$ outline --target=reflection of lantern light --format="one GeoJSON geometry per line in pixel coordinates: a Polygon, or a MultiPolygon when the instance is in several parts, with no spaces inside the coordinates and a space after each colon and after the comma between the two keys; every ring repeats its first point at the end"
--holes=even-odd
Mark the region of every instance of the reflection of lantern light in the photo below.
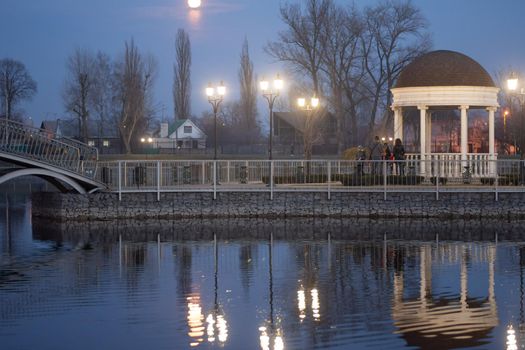
{"type": "Polygon", "coordinates": [[[214,328],[215,320],[214,320],[212,315],[210,314],[209,314],[206,319],[206,321],[208,324],[207,329],[208,341],[211,342],[215,341],[214,332],[214,328]]]}
{"type": "Polygon", "coordinates": [[[223,343],[227,341],[228,335],[227,323],[223,316],[224,315],[219,315],[218,314],[217,319],[218,337],[219,341],[223,343]]]}
{"type": "Polygon", "coordinates": [[[217,330],[217,334],[219,342],[225,343],[228,337],[228,331],[227,322],[223,315],[217,315],[215,320],[214,315],[210,314],[206,317],[207,327],[207,334],[209,342],[213,342],[216,340],[215,335],[215,327],[217,330]]]}
{"type": "Polygon", "coordinates": [[[283,340],[281,336],[277,336],[275,339],[274,344],[274,349],[277,350],[283,350],[284,348],[284,344],[283,340]]]}
{"type": "Polygon", "coordinates": [[[188,303],[188,325],[190,329],[188,335],[196,341],[190,343],[190,346],[196,346],[203,341],[204,331],[205,328],[203,323],[204,317],[202,313],[202,309],[199,304],[200,300],[199,296],[187,297],[188,303]]]}
{"type": "Polygon", "coordinates": [[[297,293],[298,302],[299,316],[299,317],[301,321],[306,317],[305,313],[306,305],[305,294],[304,290],[299,290],[297,293]]]}
{"type": "Polygon", "coordinates": [[[270,339],[266,331],[266,327],[263,326],[258,328],[261,333],[260,337],[260,341],[261,349],[264,350],[269,350],[270,340],[270,339]]]}
{"type": "Polygon", "coordinates": [[[511,324],[507,330],[507,339],[506,343],[507,347],[506,350],[518,350],[516,338],[515,331],[512,326],[511,324]]]}
{"type": "Polygon", "coordinates": [[[311,290],[312,304],[312,314],[315,320],[318,321],[320,318],[320,307],[318,291],[317,289],[313,289],[311,290]]]}
{"type": "MultiPolygon", "coordinates": [[[[272,336],[267,333],[267,328],[263,326],[259,327],[260,335],[260,345],[262,350],[270,350],[270,346],[271,340],[270,336],[272,336]]],[[[282,332],[278,329],[274,339],[273,340],[273,350],[284,350],[284,343],[283,338],[280,333],[282,332]]]]}

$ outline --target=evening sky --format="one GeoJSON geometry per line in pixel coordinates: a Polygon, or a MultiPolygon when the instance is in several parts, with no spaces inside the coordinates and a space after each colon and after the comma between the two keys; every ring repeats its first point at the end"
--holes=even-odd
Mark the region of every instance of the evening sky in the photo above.
{"type": "MultiPolygon", "coordinates": [[[[200,116],[203,111],[209,109],[203,91],[208,82],[226,81],[232,99],[238,97],[238,82],[239,56],[243,39],[247,37],[256,73],[260,76],[284,71],[280,63],[275,63],[263,50],[268,41],[276,39],[278,31],[284,28],[279,17],[280,0],[204,0],[200,11],[189,11],[185,0],[80,0],[3,0],[0,15],[0,58],[9,57],[23,62],[38,85],[38,92],[32,101],[23,103],[24,110],[36,121],[54,118],[65,118],[61,94],[66,72],[65,62],[75,48],[85,48],[95,51],[100,50],[114,57],[122,53],[125,41],[133,38],[141,51],[155,56],[158,62],[158,75],[154,93],[159,116],[173,117],[172,88],[175,34],[179,27],[189,32],[192,48],[192,114],[200,116]]],[[[413,3],[420,7],[429,24],[434,43],[434,49],[445,49],[463,52],[481,63],[493,77],[496,71],[510,68],[525,72],[525,0],[418,0],[413,3]]],[[[355,4],[360,8],[377,2],[370,0],[356,0],[355,4]]],[[[260,114],[264,115],[264,105],[260,104],[260,114]]],[[[351,3],[340,0],[341,4],[351,3]]]]}

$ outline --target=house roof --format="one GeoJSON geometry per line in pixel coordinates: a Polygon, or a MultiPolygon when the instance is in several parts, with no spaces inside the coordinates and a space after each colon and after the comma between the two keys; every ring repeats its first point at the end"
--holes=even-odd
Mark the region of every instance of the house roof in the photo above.
{"type": "Polygon", "coordinates": [[[304,112],[274,112],[274,117],[278,118],[283,120],[289,124],[295,129],[301,132],[303,132],[305,128],[305,126],[306,116],[304,112]]]}
{"type": "Polygon", "coordinates": [[[168,131],[168,135],[170,135],[175,132],[178,128],[188,120],[190,119],[178,119],[180,120],[176,120],[173,124],[169,125],[168,131]]]}
{"type": "Polygon", "coordinates": [[[41,126],[40,128],[46,131],[54,133],[57,132],[59,121],[60,120],[44,120],[43,122],[42,120],[41,126]]]}
{"type": "MultiPolygon", "coordinates": [[[[274,117],[279,118],[283,120],[289,124],[295,129],[300,132],[304,132],[305,127],[306,123],[307,113],[306,111],[297,111],[295,112],[274,112],[274,117]]],[[[331,116],[331,113],[323,113],[322,118],[331,116]]]]}

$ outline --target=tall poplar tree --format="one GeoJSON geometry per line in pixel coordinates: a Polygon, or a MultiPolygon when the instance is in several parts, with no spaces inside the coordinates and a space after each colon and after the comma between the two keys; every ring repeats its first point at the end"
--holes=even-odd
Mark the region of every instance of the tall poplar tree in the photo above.
{"type": "Polygon", "coordinates": [[[191,49],[189,36],[183,29],[179,29],[176,36],[175,46],[176,52],[176,61],[174,65],[173,95],[174,107],[174,115],[176,120],[181,119],[187,119],[190,115],[191,111],[190,106],[191,84],[190,78],[191,58],[191,49]]]}

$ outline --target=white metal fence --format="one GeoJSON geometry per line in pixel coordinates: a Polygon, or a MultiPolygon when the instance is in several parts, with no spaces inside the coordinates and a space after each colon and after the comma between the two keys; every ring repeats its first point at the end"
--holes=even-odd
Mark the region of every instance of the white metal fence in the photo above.
{"type": "Polygon", "coordinates": [[[525,192],[525,162],[518,160],[501,160],[494,161],[484,160],[415,160],[393,161],[291,160],[219,160],[127,161],[98,162],[97,180],[107,184],[111,191],[120,193],[147,192],[156,192],[159,199],[162,192],[213,192],[215,196],[217,192],[269,192],[272,198],[275,192],[297,191],[312,192],[326,192],[329,198],[332,192],[383,192],[386,198],[388,193],[415,191],[436,193],[437,198],[441,192],[494,192],[497,200],[498,192],[525,192]]]}

